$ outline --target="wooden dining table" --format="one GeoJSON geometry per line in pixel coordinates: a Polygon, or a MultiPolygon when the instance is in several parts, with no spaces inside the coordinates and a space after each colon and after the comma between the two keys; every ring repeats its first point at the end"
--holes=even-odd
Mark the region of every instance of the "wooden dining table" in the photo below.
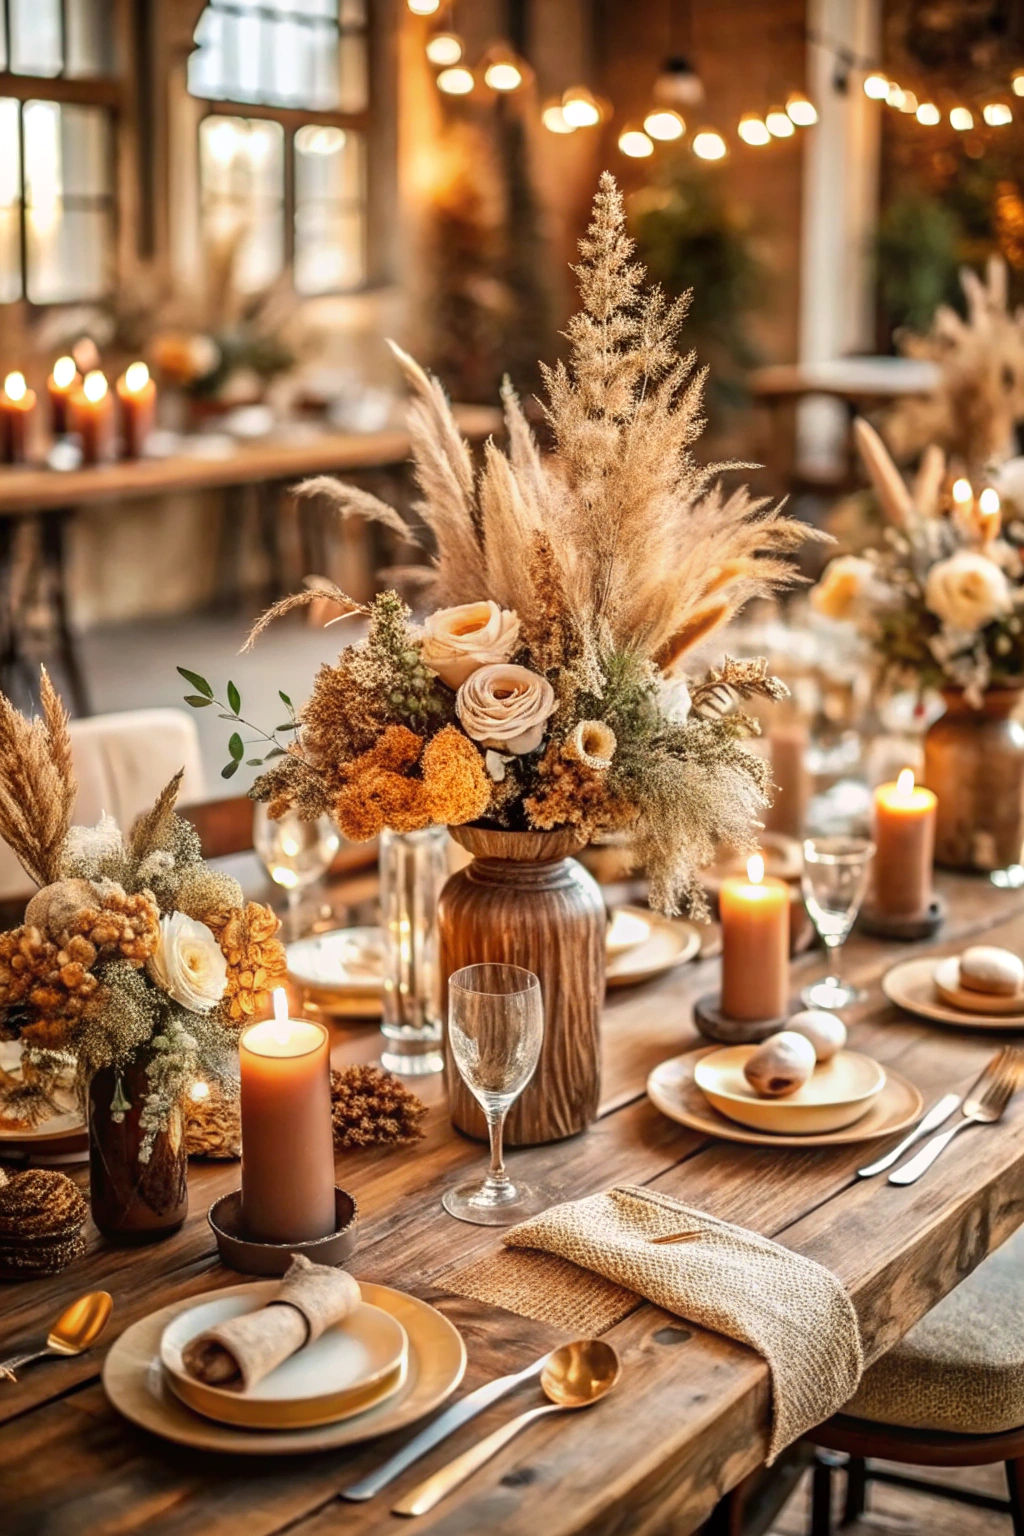
{"type": "MultiPolygon", "coordinates": [[[[855,1304],[868,1362],[882,1354],[1024,1220],[1024,1102],[1013,1102],[1002,1123],[960,1136],[923,1179],[905,1189],[855,1174],[889,1142],[806,1149],[761,1148],[698,1135],[660,1114],[644,1095],[653,1066],[696,1045],[692,1002],[717,982],[717,963],[709,958],[609,996],[603,1020],[603,1092],[599,1117],[586,1133],[564,1142],[511,1153],[512,1170],[559,1202],[624,1182],[651,1187],[761,1233],[827,1266],[840,1278],[855,1304]]],[[[89,1253],[59,1276],[0,1287],[0,1353],[46,1328],[69,1300],[90,1289],[109,1289],[114,1299],[113,1319],[101,1345],[82,1358],[47,1360],[0,1387],[0,1528],[6,1536],[278,1536],[327,1536],[395,1531],[394,1497],[540,1395],[535,1386],[492,1407],[365,1505],[344,1502],[343,1489],[406,1441],[413,1430],[350,1449],[296,1457],[228,1457],[179,1447],[133,1427],[108,1403],[99,1379],[106,1347],[126,1326],[173,1301],[239,1282],[218,1260],[205,1212],[213,1199],[239,1185],[238,1164],[191,1162],[190,1215],[180,1232],[147,1248],[113,1247],[89,1227],[89,1253]]],[[[538,1422],[417,1525],[438,1536],[601,1536],[691,1532],[707,1521],[723,1496],[757,1471],[765,1459],[769,1416],[768,1368],[752,1350],[642,1302],[605,1335],[622,1356],[621,1383],[589,1411],[538,1422]]],[[[484,1148],[451,1130],[439,1078],[414,1084],[429,1105],[425,1138],[414,1144],[338,1154],[337,1179],[360,1203],[360,1236],[350,1267],[357,1278],[402,1288],[435,1304],[462,1331],[470,1361],[461,1392],[526,1364],[566,1338],[557,1329],[447,1293],[441,1275],[454,1261],[497,1249],[500,1233],[450,1220],[439,1202],[448,1183],[484,1163],[484,1148]]],[[[867,1001],[848,1012],[852,1043],[915,1082],[929,1104],[947,1090],[965,1091],[1005,1036],[935,1025],[901,1014],[881,995],[880,978],[893,963],[925,949],[854,935],[845,956],[847,974],[868,989],[867,1001]]],[[[949,914],[934,947],[949,952],[980,938],[1024,951],[1024,891],[998,890],[982,879],[946,875],[938,880],[949,914]]],[[[380,1039],[372,1023],[335,1030],[334,1061],[373,1059],[380,1039]]],[[[794,989],[825,971],[817,953],[793,965],[794,989]]],[[[353,900],[367,896],[366,875],[353,877],[353,900]]]]}

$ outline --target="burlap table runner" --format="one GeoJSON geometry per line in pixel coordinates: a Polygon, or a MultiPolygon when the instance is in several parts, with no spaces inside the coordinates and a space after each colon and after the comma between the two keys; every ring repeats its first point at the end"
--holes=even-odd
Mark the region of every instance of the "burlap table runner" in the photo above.
{"type": "Polygon", "coordinates": [[[773,1408],[769,1462],[801,1434],[837,1412],[855,1391],[864,1366],[854,1306],[837,1278],[824,1267],[749,1230],[721,1221],[658,1192],[622,1185],[600,1194],[554,1207],[505,1233],[506,1250],[441,1277],[451,1291],[578,1333],[602,1331],[627,1314],[642,1297],[694,1323],[751,1346],[765,1358],[770,1370],[773,1408]],[[655,1244],[653,1238],[692,1230],[700,1235],[680,1244],[655,1244]]]}

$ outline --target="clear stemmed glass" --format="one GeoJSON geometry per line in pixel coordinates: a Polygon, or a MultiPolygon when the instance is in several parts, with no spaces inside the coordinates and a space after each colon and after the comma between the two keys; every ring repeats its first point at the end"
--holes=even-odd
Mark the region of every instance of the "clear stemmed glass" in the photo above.
{"type": "Polygon", "coordinates": [[[505,1225],[538,1211],[547,1203],[526,1186],[513,1184],[504,1166],[502,1152],[503,1127],[507,1111],[532,1077],[539,1058],[543,1034],[543,1001],[539,980],[531,971],[512,965],[485,962],[460,969],[449,978],[448,1044],[460,1075],[482,1108],[488,1125],[492,1161],[486,1177],[468,1179],[446,1191],[442,1202],[447,1212],[466,1222],[496,1226],[505,1225]]]}
{"type": "Polygon", "coordinates": [[[804,862],[802,881],[804,900],[815,927],[829,954],[832,970],[829,976],[803,989],[801,997],[806,1006],[827,1009],[838,1009],[862,1000],[865,994],[841,979],[841,950],[852,929],[865,893],[870,862],[875,852],[874,844],[865,838],[833,836],[806,839],[803,844],[804,862]]]}
{"type": "Polygon", "coordinates": [[[329,868],[340,846],[340,835],[332,820],[325,815],[314,821],[302,821],[295,812],[286,812],[278,821],[269,818],[266,806],[258,802],[254,812],[253,835],[255,849],[272,880],[286,892],[288,907],[287,937],[290,941],[300,937],[300,910],[303,890],[321,878],[329,868]]]}

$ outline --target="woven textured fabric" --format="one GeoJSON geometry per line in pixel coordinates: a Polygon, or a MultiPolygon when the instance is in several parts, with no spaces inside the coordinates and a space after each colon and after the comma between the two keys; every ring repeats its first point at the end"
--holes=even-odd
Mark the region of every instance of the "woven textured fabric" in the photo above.
{"type": "Polygon", "coordinates": [[[509,1231],[503,1240],[514,1252],[473,1264],[446,1279],[451,1290],[574,1331],[587,1331],[582,1322],[607,1316],[604,1328],[625,1315],[638,1295],[694,1323],[751,1346],[766,1359],[771,1375],[773,1411],[769,1458],[846,1404],[859,1380],[863,1364],[859,1332],[853,1306],[837,1278],[821,1266],[750,1231],[719,1220],[657,1192],[622,1185],[598,1195],[560,1205],[509,1231]],[[557,1256],[557,1262],[536,1261],[530,1274],[519,1262],[521,1248],[557,1256]],[[701,1234],[681,1244],[654,1244],[651,1239],[683,1231],[701,1234]],[[563,1261],[604,1278],[615,1291],[593,1290],[593,1274],[582,1275],[563,1261]]]}
{"type": "Polygon", "coordinates": [[[1023,1227],[931,1311],[903,1339],[865,1373],[858,1392],[843,1411],[851,1416],[900,1427],[960,1434],[998,1434],[1024,1426],[1024,1231],[1023,1227]]]}

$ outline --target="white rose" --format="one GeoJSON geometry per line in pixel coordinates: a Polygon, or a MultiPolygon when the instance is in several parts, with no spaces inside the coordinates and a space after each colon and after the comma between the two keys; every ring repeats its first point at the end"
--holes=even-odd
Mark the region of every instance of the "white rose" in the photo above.
{"type": "Polygon", "coordinates": [[[878,583],[875,570],[870,561],[853,555],[845,555],[832,560],[825,569],[818,583],[812,590],[810,596],[811,605],[816,612],[830,619],[842,621],[853,619],[856,615],[856,610],[877,594],[878,583]]]}
{"type": "Polygon", "coordinates": [[[535,750],[543,738],[545,724],[556,708],[554,691],[546,679],[524,667],[506,664],[481,666],[459,688],[456,698],[456,709],[461,723],[468,736],[482,746],[500,752],[522,755],[535,750]]]}
{"type": "Polygon", "coordinates": [[[180,912],[161,916],[158,945],[147,963],[149,973],[156,984],[182,1006],[194,1012],[207,1012],[223,998],[227,977],[227,962],[212,931],[204,924],[180,912]]]}
{"type": "Polygon", "coordinates": [[[962,550],[933,566],[928,574],[925,589],[926,606],[944,623],[954,629],[971,632],[982,628],[1011,607],[1010,589],[1005,574],[994,561],[978,551],[962,550]]]}
{"type": "Polygon", "coordinates": [[[520,620],[513,611],[501,609],[495,601],[482,601],[439,610],[425,620],[421,655],[423,662],[451,688],[458,689],[472,673],[484,665],[508,661],[519,643],[520,620]]]}

